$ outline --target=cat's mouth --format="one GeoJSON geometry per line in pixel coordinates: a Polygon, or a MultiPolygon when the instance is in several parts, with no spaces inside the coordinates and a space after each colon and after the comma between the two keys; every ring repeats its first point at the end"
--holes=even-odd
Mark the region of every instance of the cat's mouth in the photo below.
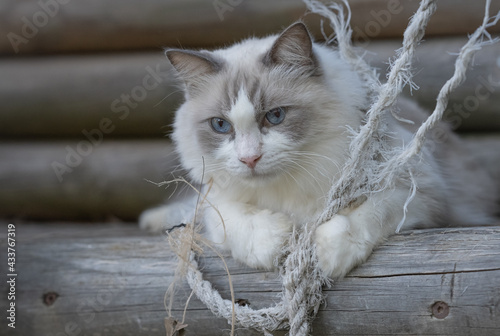
{"type": "Polygon", "coordinates": [[[254,167],[256,168],[251,168],[245,169],[245,171],[238,173],[238,177],[244,180],[255,182],[253,181],[267,181],[271,179],[273,179],[279,176],[279,172],[274,170],[266,169],[262,169],[258,167],[254,167]]]}
{"type": "Polygon", "coordinates": [[[283,170],[280,166],[276,166],[271,163],[264,160],[261,160],[255,164],[251,165],[246,164],[240,164],[241,162],[235,165],[230,165],[226,168],[226,172],[235,178],[242,181],[250,183],[263,182],[269,182],[269,181],[277,178],[283,174],[283,170]]]}

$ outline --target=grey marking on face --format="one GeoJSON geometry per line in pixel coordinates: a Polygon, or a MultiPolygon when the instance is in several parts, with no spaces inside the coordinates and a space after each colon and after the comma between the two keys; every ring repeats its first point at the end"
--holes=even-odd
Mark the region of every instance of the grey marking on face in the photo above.
{"type": "Polygon", "coordinates": [[[280,131],[284,133],[292,140],[296,142],[302,141],[307,135],[310,128],[310,119],[307,114],[307,111],[299,107],[291,107],[287,109],[286,116],[284,122],[274,127],[278,127],[280,131]]]}
{"type": "MultiPolygon", "coordinates": [[[[212,93],[205,105],[208,110],[207,116],[224,118],[229,121],[228,115],[231,108],[236,102],[240,89],[244,89],[254,107],[256,123],[264,136],[273,130],[286,135],[293,142],[302,142],[309,134],[313,117],[307,106],[314,102],[308,102],[301,97],[311,89],[310,81],[314,79],[300,78],[287,78],[286,74],[277,72],[269,74],[271,70],[266,67],[261,66],[258,72],[244,69],[224,69],[224,74],[218,78],[219,83],[214,83],[213,88],[220,88],[212,93]],[[285,119],[280,125],[270,125],[265,119],[266,112],[278,107],[286,107],[286,114],[285,119]]],[[[198,124],[198,140],[204,152],[212,153],[220,147],[223,142],[235,140],[234,128],[230,134],[220,134],[214,131],[207,120],[198,124]]],[[[233,125],[236,129],[238,125],[233,125]]]]}
{"type": "Polygon", "coordinates": [[[228,73],[228,78],[224,81],[223,86],[223,92],[225,92],[224,99],[221,107],[224,106],[228,110],[235,104],[238,97],[239,91],[243,88],[247,94],[249,99],[253,104],[257,114],[261,109],[261,101],[259,100],[260,90],[260,81],[258,76],[246,72],[241,70],[228,73]]]}
{"type": "Polygon", "coordinates": [[[201,147],[205,153],[214,153],[215,150],[218,149],[223,142],[232,137],[232,135],[219,134],[213,131],[207,121],[207,126],[203,127],[203,126],[199,127],[197,135],[199,143],[201,147]]]}

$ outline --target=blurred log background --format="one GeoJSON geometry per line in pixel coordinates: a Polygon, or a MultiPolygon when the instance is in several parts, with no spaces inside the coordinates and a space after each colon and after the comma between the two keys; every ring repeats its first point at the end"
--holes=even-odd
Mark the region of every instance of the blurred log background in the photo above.
{"type": "MultiPolygon", "coordinates": [[[[305,7],[300,0],[205,1],[199,0],[96,0],[80,1],[58,0],[3,0],[0,5],[0,217],[13,220],[29,219],[46,220],[105,220],[134,221],[143,209],[161,202],[169,193],[146,180],[158,182],[166,179],[176,163],[167,135],[173,112],[183,98],[171,76],[169,65],[163,54],[163,47],[208,48],[226,45],[246,37],[273,34],[297,20],[304,20],[321,41],[319,17],[305,14],[305,7]]],[[[440,0],[424,41],[418,50],[414,66],[416,90],[405,92],[427,107],[432,108],[439,88],[452,75],[454,55],[482,20],[485,1],[440,0]]],[[[468,79],[453,95],[447,118],[460,133],[476,135],[477,153],[489,159],[494,170],[499,165],[500,148],[495,140],[500,128],[500,43],[485,48],[476,55],[474,67],[468,72],[468,79]],[[488,137],[488,142],[477,138],[477,134],[488,137]]],[[[399,46],[401,34],[418,5],[418,1],[351,0],[354,40],[369,51],[366,56],[379,69],[383,79],[389,58],[399,46]]],[[[493,1],[491,13],[500,10],[500,1],[493,1]]],[[[500,24],[490,29],[494,35],[500,33],[500,24]]]]}

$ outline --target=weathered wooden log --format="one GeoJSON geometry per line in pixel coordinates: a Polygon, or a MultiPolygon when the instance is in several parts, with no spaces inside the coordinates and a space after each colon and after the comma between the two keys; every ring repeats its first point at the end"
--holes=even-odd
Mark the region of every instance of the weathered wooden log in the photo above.
{"type": "Polygon", "coordinates": [[[182,95],[173,81],[170,64],[162,52],[155,53],[35,58],[16,58],[3,60],[0,64],[0,99],[3,103],[0,113],[0,136],[5,137],[83,137],[82,132],[100,128],[103,120],[110,119],[113,123],[113,129],[107,133],[106,137],[137,136],[148,135],[161,136],[167,133],[174,107],[178,104],[182,95]]]}
{"type": "MultiPolygon", "coordinates": [[[[197,0],[186,1],[182,0],[146,0],[139,3],[132,0],[119,0],[109,1],[89,0],[84,2],[64,0],[32,0],[26,1],[4,0],[1,12],[0,33],[4,38],[0,40],[0,54],[17,54],[146,49],[157,49],[163,46],[203,47],[223,44],[246,37],[251,34],[262,35],[274,33],[295,21],[304,17],[305,7],[301,0],[272,1],[258,0],[249,1],[237,0],[217,0],[213,1],[197,0]]],[[[401,36],[410,18],[418,7],[418,2],[409,0],[350,0],[355,40],[361,40],[401,36]]],[[[485,1],[441,0],[427,30],[428,35],[470,34],[482,22],[485,1]]],[[[307,16],[305,21],[310,22],[316,35],[320,36],[317,16],[307,16]]],[[[500,3],[492,1],[492,14],[500,9],[500,3]]],[[[500,26],[490,28],[494,32],[500,32],[500,26]]]]}
{"type": "Polygon", "coordinates": [[[20,142],[0,144],[0,218],[62,219],[81,220],[135,220],[142,211],[167,199],[172,189],[160,188],[148,181],[159,182],[172,179],[171,173],[176,169],[177,163],[169,141],[113,141],[106,138],[105,133],[99,142],[95,132],[94,142],[85,137],[80,139],[55,142],[20,142]]]}
{"type": "MultiPolygon", "coordinates": [[[[0,99],[2,106],[0,113],[0,136],[5,138],[50,137],[82,137],[82,132],[98,128],[104,118],[111,119],[116,127],[106,137],[143,136],[162,136],[168,131],[173,112],[183,98],[169,71],[170,66],[161,51],[153,53],[127,55],[83,56],[7,59],[0,62],[0,99]]],[[[446,116],[451,123],[463,131],[500,131],[500,66],[498,58],[500,54],[500,43],[486,48],[477,53],[474,67],[467,72],[468,79],[451,97],[450,110],[455,111],[446,116]]],[[[423,43],[417,50],[415,82],[419,85],[420,90],[413,90],[413,98],[430,108],[434,107],[435,98],[442,85],[452,74],[454,58],[449,52],[457,52],[466,40],[462,38],[452,39],[431,39],[423,43]]],[[[366,46],[377,54],[367,56],[384,74],[388,59],[400,45],[398,41],[370,42],[366,46]]]]}
{"type": "MultiPolygon", "coordinates": [[[[147,181],[159,182],[173,179],[172,172],[178,169],[178,162],[171,145],[167,140],[147,141],[109,140],[104,133],[102,140],[93,145],[85,136],[77,140],[0,143],[0,218],[38,219],[49,220],[106,220],[118,219],[129,221],[135,221],[139,214],[147,208],[163,202],[171,195],[176,186],[165,189],[147,181]]],[[[500,189],[500,138],[493,136],[470,139],[465,143],[471,147],[471,152],[496,179],[500,189]]],[[[178,185],[178,191],[183,190],[186,186],[178,185]]],[[[471,181],[463,183],[475,183],[471,181]]]]}
{"type": "MultiPolygon", "coordinates": [[[[51,336],[76,335],[165,335],[164,318],[167,314],[164,305],[164,294],[174,277],[176,261],[164,237],[147,235],[134,227],[110,225],[40,224],[15,224],[16,228],[15,329],[9,328],[5,320],[0,326],[2,335],[15,336],[28,335],[51,336]]],[[[491,228],[439,229],[412,231],[393,236],[373,253],[367,262],[325,290],[327,297],[313,325],[313,335],[408,335],[491,336],[500,335],[500,226],[491,228]]],[[[250,269],[235,262],[226,255],[236,298],[245,300],[255,309],[272,305],[278,301],[281,287],[277,274],[250,269]]],[[[181,320],[185,310],[186,335],[229,335],[229,326],[225,320],[216,317],[195,297],[189,299],[190,290],[181,278],[171,311],[175,318],[181,320]]],[[[213,283],[223,297],[230,299],[228,278],[219,259],[207,251],[201,260],[205,278],[213,283]]],[[[5,224],[0,232],[2,257],[7,249],[5,224]]],[[[237,329],[236,335],[260,335],[257,331],[237,329]]],[[[0,297],[1,307],[8,306],[7,294],[0,297]]],[[[4,280],[1,285],[4,294],[10,289],[4,280]]],[[[5,261],[1,267],[3,274],[8,274],[5,261]]],[[[286,331],[277,331],[274,335],[284,335],[286,331]]]]}
{"type": "MultiPolygon", "coordinates": [[[[454,129],[470,132],[499,131],[500,125],[500,43],[493,45],[486,46],[476,54],[473,65],[466,73],[467,79],[451,94],[444,120],[448,121],[454,129]]],[[[467,41],[463,38],[441,38],[426,40],[418,47],[413,67],[415,76],[412,81],[416,84],[416,88],[406,87],[404,94],[420,103],[424,107],[431,111],[435,108],[437,95],[447,80],[452,76],[457,55],[461,48],[467,41]]],[[[379,41],[381,42],[366,44],[365,47],[374,54],[369,56],[372,64],[380,69],[381,74],[385,74],[389,58],[395,55],[394,50],[400,47],[400,41],[379,41]]]]}

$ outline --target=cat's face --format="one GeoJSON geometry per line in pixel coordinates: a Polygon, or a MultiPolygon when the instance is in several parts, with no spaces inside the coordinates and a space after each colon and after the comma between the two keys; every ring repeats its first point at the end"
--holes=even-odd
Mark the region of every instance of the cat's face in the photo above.
{"type": "Polygon", "coordinates": [[[228,49],[211,52],[199,52],[175,50],[168,50],[166,54],[185,84],[186,101],[177,112],[173,135],[184,167],[191,171],[191,177],[199,182],[204,174],[205,181],[216,174],[223,174],[249,181],[268,181],[279,176],[294,180],[295,171],[310,172],[308,166],[314,166],[318,160],[313,155],[311,149],[318,144],[318,137],[328,129],[331,117],[324,112],[336,102],[325,85],[322,71],[314,54],[311,39],[304,25],[296,23],[279,36],[260,40],[251,40],[228,49]]]}

